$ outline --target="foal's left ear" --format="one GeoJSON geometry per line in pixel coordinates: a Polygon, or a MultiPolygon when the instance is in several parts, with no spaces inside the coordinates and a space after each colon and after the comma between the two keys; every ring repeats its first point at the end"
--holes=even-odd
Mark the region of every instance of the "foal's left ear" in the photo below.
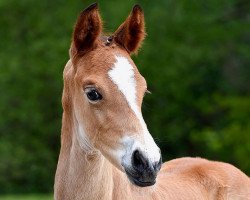
{"type": "Polygon", "coordinates": [[[123,24],[121,24],[119,28],[115,31],[114,35],[114,39],[117,43],[123,47],[130,53],[136,53],[145,37],[146,33],[145,32],[145,28],[144,15],[142,9],[139,5],[135,5],[132,10],[132,11],[128,17],[123,24]]]}
{"type": "Polygon", "coordinates": [[[71,49],[71,54],[75,55],[79,53],[83,53],[88,51],[92,49],[96,46],[96,42],[101,33],[102,29],[102,22],[99,14],[98,7],[97,3],[94,3],[87,8],[83,11],[81,13],[76,22],[73,34],[71,49]]]}

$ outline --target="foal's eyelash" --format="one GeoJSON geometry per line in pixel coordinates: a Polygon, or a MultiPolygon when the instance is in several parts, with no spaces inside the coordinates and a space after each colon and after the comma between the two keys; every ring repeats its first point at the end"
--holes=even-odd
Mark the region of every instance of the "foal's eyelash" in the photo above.
{"type": "Polygon", "coordinates": [[[151,90],[150,92],[148,89],[146,89],[144,97],[146,94],[151,94],[151,90]]]}

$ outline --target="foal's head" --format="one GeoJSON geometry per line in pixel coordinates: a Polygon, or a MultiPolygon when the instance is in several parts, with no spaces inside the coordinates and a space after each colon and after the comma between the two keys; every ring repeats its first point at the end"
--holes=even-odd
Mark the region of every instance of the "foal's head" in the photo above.
{"type": "MultiPolygon", "coordinates": [[[[149,186],[155,183],[156,176],[161,166],[161,157],[160,150],[155,143],[148,130],[141,113],[141,106],[144,94],[147,90],[146,82],[144,78],[140,73],[130,57],[131,54],[136,52],[145,36],[144,27],[144,18],[142,10],[139,6],[135,6],[127,19],[115,32],[112,36],[108,37],[102,36],[102,23],[98,11],[97,4],[93,4],[81,13],[75,25],[70,53],[74,74],[71,78],[70,98],[72,98],[75,120],[76,118],[77,138],[79,143],[84,151],[93,150],[98,150],[112,163],[118,168],[126,173],[132,183],[141,186],[149,186]]],[[[70,79],[66,73],[64,79],[70,79]]]]}

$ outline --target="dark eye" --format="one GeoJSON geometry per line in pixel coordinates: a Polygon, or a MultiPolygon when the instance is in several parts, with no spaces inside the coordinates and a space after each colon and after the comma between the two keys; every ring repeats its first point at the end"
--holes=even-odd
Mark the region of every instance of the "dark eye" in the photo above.
{"type": "Polygon", "coordinates": [[[87,96],[90,101],[97,101],[102,99],[102,96],[96,89],[92,88],[87,88],[86,91],[85,90],[87,96]]]}

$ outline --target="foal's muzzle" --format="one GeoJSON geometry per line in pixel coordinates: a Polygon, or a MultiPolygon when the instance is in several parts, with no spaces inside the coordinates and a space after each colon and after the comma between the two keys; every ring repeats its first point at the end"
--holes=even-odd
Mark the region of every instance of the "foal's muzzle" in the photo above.
{"type": "Polygon", "coordinates": [[[132,155],[131,161],[132,165],[132,167],[125,169],[127,175],[130,181],[134,184],[138,186],[143,187],[154,185],[156,181],[156,178],[157,174],[161,167],[162,161],[161,157],[160,160],[156,162],[150,162],[148,158],[139,150],[135,150],[132,155]]]}

